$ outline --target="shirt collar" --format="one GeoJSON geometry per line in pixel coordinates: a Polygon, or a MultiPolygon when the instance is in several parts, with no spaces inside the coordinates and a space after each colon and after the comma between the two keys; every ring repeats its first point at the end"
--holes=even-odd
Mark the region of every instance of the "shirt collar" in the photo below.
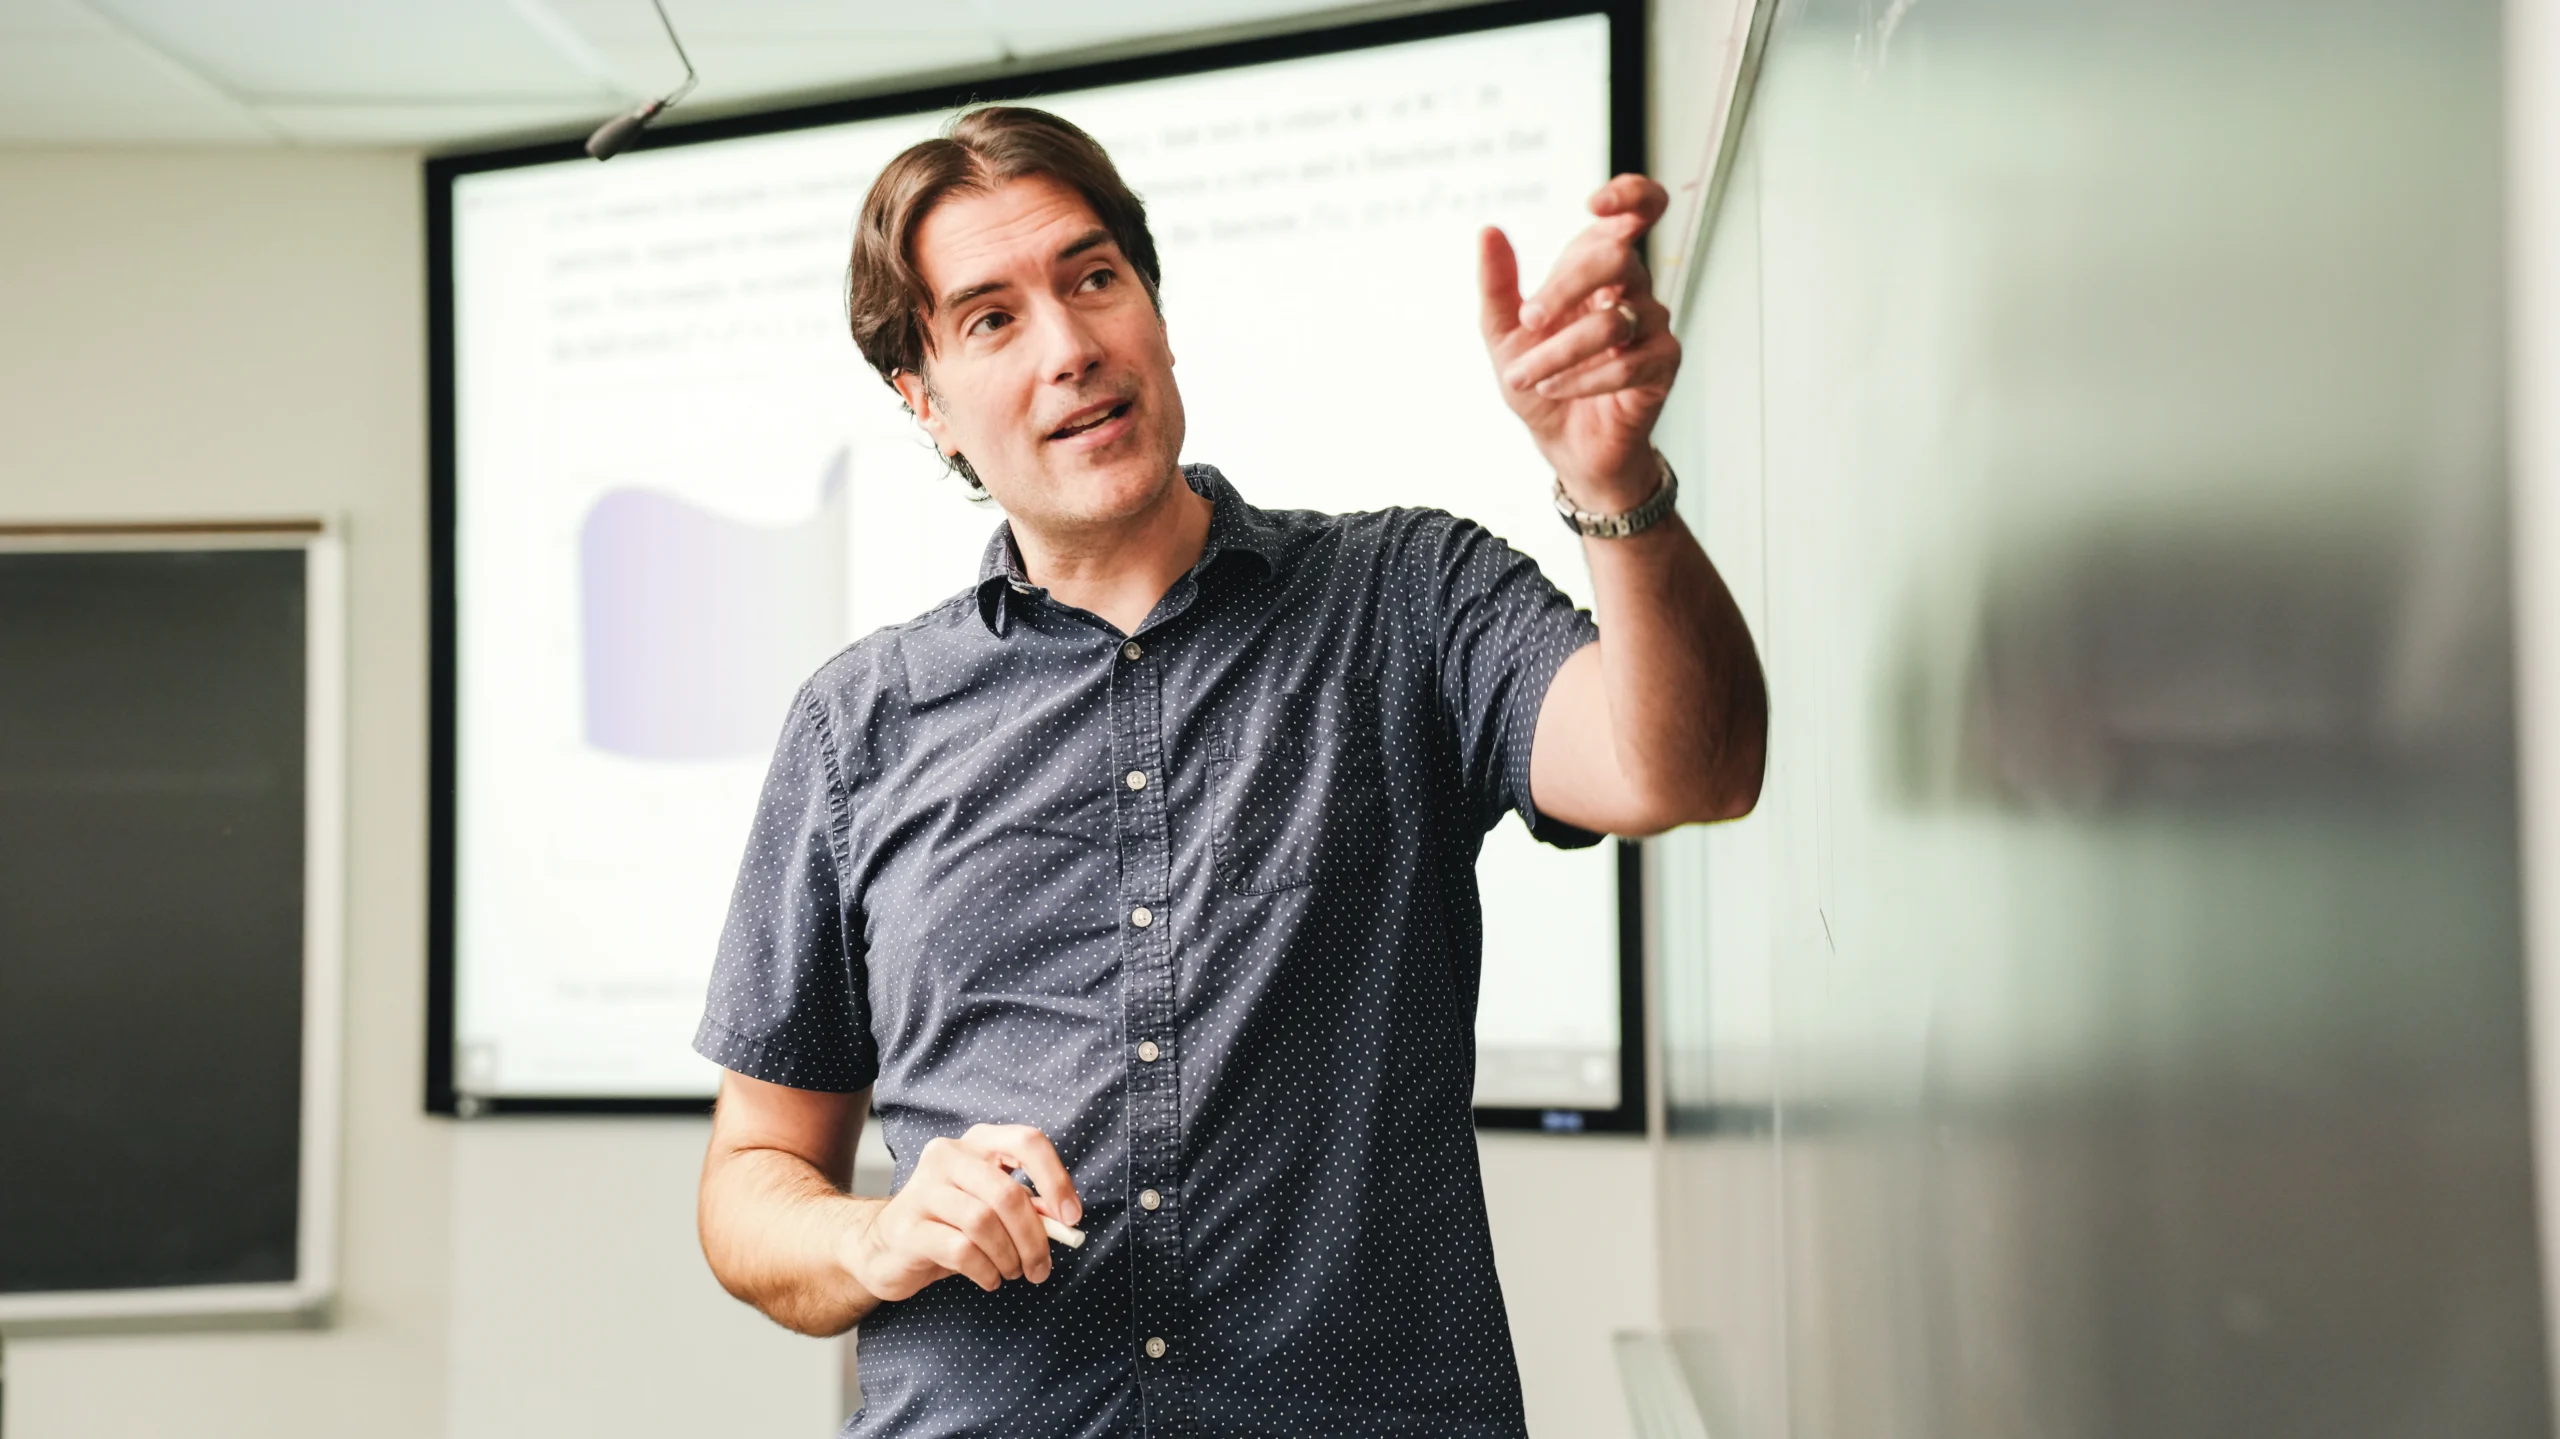
{"type": "MultiPolygon", "coordinates": [[[[1202,554],[1190,573],[1196,581],[1224,553],[1246,555],[1259,562],[1265,574],[1275,571],[1281,555],[1279,532],[1263,512],[1245,501],[1213,465],[1195,464],[1183,466],[1183,477],[1194,492],[1212,501],[1212,515],[1202,554]]],[[[995,529],[983,553],[977,590],[979,612],[988,629],[999,637],[1005,634],[1016,597],[1044,593],[1030,583],[1008,519],[995,529]]]]}

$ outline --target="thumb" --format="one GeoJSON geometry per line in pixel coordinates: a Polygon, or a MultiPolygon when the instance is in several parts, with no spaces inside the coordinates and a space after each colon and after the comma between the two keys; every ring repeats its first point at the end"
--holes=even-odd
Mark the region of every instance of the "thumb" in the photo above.
{"type": "Polygon", "coordinates": [[[1489,344],[1497,342],[1518,327],[1521,301],[1518,285],[1518,267],[1515,252],[1501,228],[1488,226],[1480,233],[1479,266],[1482,297],[1481,321],[1484,337],[1489,344]]]}

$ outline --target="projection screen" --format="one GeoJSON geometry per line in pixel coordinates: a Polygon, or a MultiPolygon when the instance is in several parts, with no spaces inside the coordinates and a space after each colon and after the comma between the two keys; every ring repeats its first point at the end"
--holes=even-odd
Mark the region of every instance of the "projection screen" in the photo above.
{"type": "MultiPolygon", "coordinates": [[[[847,337],[842,293],[853,211],[880,166],[974,99],[1024,98],[1073,118],[1103,142],[1146,203],[1164,264],[1163,302],[1189,422],[1184,459],[1214,463],[1258,506],[1336,511],[1423,504],[1474,517],[1530,555],[1584,607],[1593,601],[1578,543],[1549,509],[1550,473],[1499,397],[1478,336],[1474,236],[1487,223],[1508,231],[1533,282],[1586,219],[1585,196],[1640,155],[1633,9],[1544,5],[1459,12],[670,130],[604,165],[565,145],[431,161],[428,176],[437,391],[436,824],[429,1106],[439,1110],[699,1108],[718,1073],[688,1048],[754,802],[786,706],[798,682],[854,637],[910,618],[969,586],[999,511],[970,499],[847,337]]],[[[1634,852],[1613,844],[1567,853],[1533,843],[1513,817],[1486,837],[1477,1102],[1487,1122],[1618,1129],[1641,1122],[1634,852]]]]}

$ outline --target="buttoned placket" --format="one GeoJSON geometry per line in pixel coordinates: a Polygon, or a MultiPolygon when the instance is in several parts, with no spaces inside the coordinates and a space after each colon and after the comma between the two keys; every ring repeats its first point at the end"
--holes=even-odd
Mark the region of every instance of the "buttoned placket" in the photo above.
{"type": "Polygon", "coordinates": [[[1185,1334],[1177,1196],[1180,1128],[1179,1039],[1175,1029],[1176,979],[1173,950],[1177,900],[1169,892],[1172,856],[1166,801],[1162,666],[1150,640],[1113,641],[1111,701],[1116,840],[1119,854],[1119,932],[1121,937],[1132,1192],[1142,1191],[1156,1202],[1136,1199],[1128,1210],[1135,1266],[1132,1327],[1127,1339],[1145,1399],[1146,1431],[1152,1436],[1182,1433],[1176,1380],[1185,1334]]]}

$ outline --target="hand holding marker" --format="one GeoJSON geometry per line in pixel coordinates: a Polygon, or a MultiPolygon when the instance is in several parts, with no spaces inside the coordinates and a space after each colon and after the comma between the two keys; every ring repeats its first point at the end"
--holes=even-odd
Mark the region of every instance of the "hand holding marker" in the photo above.
{"type": "Polygon", "coordinates": [[[907,1184],[842,1241],[837,1262],[870,1294],[883,1301],[899,1301],[952,1274],[963,1274],[983,1290],[994,1291],[1008,1278],[1044,1282],[1051,1270],[1050,1240],[1079,1248],[1085,1235],[1071,1225],[1082,1216],[1080,1199],[1060,1157],[1043,1132],[1025,1125],[979,1125],[957,1138],[937,1138],[927,1143],[907,1184]]]}

